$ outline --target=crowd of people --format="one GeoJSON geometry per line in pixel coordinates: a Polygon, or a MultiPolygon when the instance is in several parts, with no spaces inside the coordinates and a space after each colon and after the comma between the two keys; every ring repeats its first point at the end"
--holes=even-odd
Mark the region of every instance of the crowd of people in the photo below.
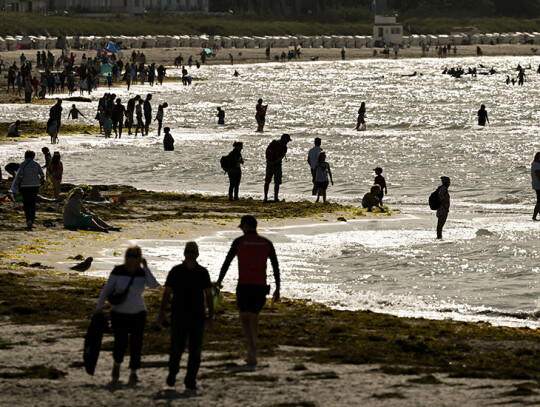
{"type": "Polygon", "coordinates": [[[78,89],[81,97],[85,92],[89,95],[105,82],[110,90],[112,85],[120,81],[125,82],[128,90],[133,84],[148,85],[152,86],[156,83],[162,85],[166,75],[166,69],[162,64],[157,67],[155,63],[147,64],[144,53],[133,51],[130,59],[125,64],[123,59],[114,52],[108,52],[104,49],[97,49],[96,56],[92,58],[83,53],[80,61],[76,64],[76,56],[64,49],[57,59],[51,51],[37,51],[35,69],[23,52],[20,57],[20,67],[15,62],[8,67],[6,76],[7,80],[7,87],[6,92],[12,92],[19,96],[24,92],[25,103],[31,103],[32,98],[44,99],[47,95],[52,96],[67,92],[70,97],[78,89]]]}

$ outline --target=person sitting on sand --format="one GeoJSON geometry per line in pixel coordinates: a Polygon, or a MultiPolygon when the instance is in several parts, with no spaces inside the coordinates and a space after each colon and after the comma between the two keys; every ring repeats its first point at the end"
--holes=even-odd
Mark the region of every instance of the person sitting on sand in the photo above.
{"type": "Polygon", "coordinates": [[[381,191],[381,187],[378,185],[373,185],[369,193],[365,194],[362,200],[362,207],[367,209],[368,212],[372,212],[372,208],[375,207],[379,208],[381,212],[385,212],[385,209],[381,205],[380,200],[378,197],[381,191]]]}
{"type": "Polygon", "coordinates": [[[165,133],[163,141],[164,147],[164,151],[174,151],[174,145],[175,141],[171,134],[170,133],[170,128],[165,126],[164,131],[165,133]]]}
{"type": "Polygon", "coordinates": [[[103,196],[99,191],[99,189],[97,186],[93,186],[91,191],[89,195],[87,196],[86,200],[90,202],[101,202],[108,201],[108,199],[103,196]]]}
{"type": "Polygon", "coordinates": [[[83,197],[84,193],[81,188],[76,188],[69,197],[64,207],[63,214],[63,221],[65,229],[71,229],[90,230],[102,232],[115,231],[120,231],[121,229],[109,225],[100,219],[99,216],[86,209],[83,203],[83,197]]]}
{"type": "Polygon", "coordinates": [[[19,127],[21,123],[20,120],[15,121],[17,122],[12,123],[8,129],[8,137],[20,137],[19,131],[19,127]]]}

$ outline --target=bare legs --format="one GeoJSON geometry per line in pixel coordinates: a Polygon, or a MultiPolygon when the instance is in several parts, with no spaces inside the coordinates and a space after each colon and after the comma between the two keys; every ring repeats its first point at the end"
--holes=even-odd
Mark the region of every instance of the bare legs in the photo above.
{"type": "Polygon", "coordinates": [[[246,362],[251,365],[257,365],[257,353],[256,344],[258,337],[259,330],[258,323],[258,315],[254,313],[248,312],[240,312],[240,318],[244,335],[246,337],[248,348],[248,356],[246,362]]]}
{"type": "MultiPolygon", "coordinates": [[[[279,197],[278,199],[280,186],[279,184],[275,184],[274,187],[274,201],[277,202],[279,201],[279,197]]],[[[270,183],[265,183],[264,188],[264,201],[267,202],[268,200],[268,195],[270,183]]]]}
{"type": "Polygon", "coordinates": [[[437,232],[437,239],[442,239],[442,234],[443,228],[446,222],[448,216],[448,212],[444,213],[440,213],[442,214],[438,215],[437,232]]]}

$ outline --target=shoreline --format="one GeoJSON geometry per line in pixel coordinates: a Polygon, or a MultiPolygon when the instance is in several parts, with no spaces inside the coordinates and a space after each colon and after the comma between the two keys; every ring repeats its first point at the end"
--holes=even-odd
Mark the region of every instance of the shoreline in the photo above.
{"type": "MultiPolygon", "coordinates": [[[[368,311],[338,310],[312,301],[283,299],[280,304],[267,304],[261,315],[260,351],[263,365],[255,369],[247,369],[242,362],[244,346],[237,317],[234,295],[224,293],[217,314],[218,329],[207,336],[203,350],[203,365],[199,376],[200,396],[185,400],[185,405],[214,402],[219,398],[223,406],[256,405],[250,397],[253,391],[267,392],[266,402],[273,406],[298,405],[317,406],[324,400],[335,405],[353,405],[361,399],[364,405],[378,405],[391,398],[393,405],[441,405],[438,397],[426,394],[426,386],[446,396],[447,405],[469,405],[472,400],[495,399],[510,403],[525,396],[530,402],[540,400],[535,389],[540,376],[536,367],[540,362],[540,337],[536,329],[496,327],[488,323],[403,317],[368,311]],[[336,399],[335,386],[340,387],[340,396],[336,399]],[[275,392],[276,384],[285,392],[275,392]]],[[[57,204],[40,204],[38,214],[38,227],[31,233],[21,232],[14,226],[22,222],[19,208],[13,210],[11,219],[5,206],[0,207],[3,219],[10,218],[1,228],[5,238],[0,245],[0,287],[4,300],[0,304],[1,326],[5,333],[0,340],[0,381],[1,401],[9,405],[23,395],[28,402],[39,404],[87,405],[92,397],[112,401],[113,393],[121,394],[126,405],[134,403],[157,404],[161,401],[181,399],[180,385],[174,390],[163,390],[169,339],[167,331],[158,330],[154,323],[162,291],[147,292],[146,298],[149,314],[143,357],[142,382],[133,389],[122,384],[116,388],[109,385],[111,336],[106,334],[96,377],[87,376],[81,366],[83,335],[104,280],[68,270],[77,254],[86,257],[95,253],[98,265],[104,249],[118,251],[117,263],[124,247],[137,238],[191,240],[233,229],[243,210],[259,215],[262,230],[323,222],[339,222],[340,217],[375,220],[378,214],[362,215],[353,207],[296,202],[265,206],[249,198],[230,204],[225,198],[141,191],[131,187],[107,186],[104,195],[126,197],[126,204],[92,207],[106,220],[123,227],[123,232],[104,234],[42,227],[42,220],[58,221],[57,204]]],[[[400,214],[384,220],[399,220],[400,214]]],[[[64,192],[75,186],[65,185],[64,192]]]]}
{"type": "MultiPolygon", "coordinates": [[[[267,303],[261,315],[260,353],[262,366],[248,369],[242,362],[244,346],[237,317],[234,295],[224,293],[217,312],[217,331],[206,334],[197,397],[183,401],[183,405],[220,401],[220,406],[257,405],[249,396],[254,391],[267,393],[266,402],[273,406],[299,405],[318,406],[322,398],[337,405],[350,405],[362,399],[362,405],[381,405],[382,400],[392,399],[392,405],[473,405],[480,400],[497,400],[503,403],[515,403],[526,398],[527,402],[539,402],[537,389],[540,337],[534,329],[493,327],[488,324],[406,318],[366,311],[341,311],[308,301],[283,299],[279,304],[267,303]],[[340,388],[340,396],[335,395],[334,388],[340,388]],[[276,392],[276,383],[283,391],[276,392]]],[[[0,367],[0,401],[9,405],[23,395],[28,402],[39,404],[88,405],[91,398],[110,399],[116,391],[122,394],[123,405],[134,403],[157,404],[159,400],[182,399],[181,384],[173,390],[165,389],[166,364],[169,341],[168,330],[158,330],[154,323],[162,290],[149,291],[145,296],[149,314],[145,337],[142,368],[139,374],[143,380],[135,387],[125,386],[126,368],[122,369],[122,382],[116,386],[109,385],[112,336],[106,333],[95,377],[87,376],[81,365],[83,335],[104,280],[77,275],[25,267],[8,271],[2,266],[0,291],[12,290],[10,298],[0,304],[0,312],[4,317],[1,323],[4,333],[0,345],[3,363],[0,367]],[[43,392],[44,388],[55,390],[43,392]]]]}

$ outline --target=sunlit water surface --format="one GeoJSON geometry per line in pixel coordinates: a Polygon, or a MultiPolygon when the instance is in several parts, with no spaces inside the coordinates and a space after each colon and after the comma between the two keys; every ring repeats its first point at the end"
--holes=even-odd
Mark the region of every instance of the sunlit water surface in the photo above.
{"type": "MultiPolygon", "coordinates": [[[[485,319],[495,323],[536,325],[540,227],[529,220],[534,200],[530,184],[530,164],[534,152],[540,150],[539,129],[540,101],[537,95],[540,76],[528,69],[528,81],[523,88],[505,86],[504,80],[517,64],[538,66],[540,58],[508,58],[471,59],[378,60],[234,66],[242,76],[233,78],[234,68],[223,66],[203,67],[192,75],[201,79],[189,87],[169,82],[153,89],[155,110],[158,103],[169,102],[165,121],[176,140],[176,152],[164,152],[158,136],[104,140],[93,135],[60,138],[58,149],[63,155],[66,182],[133,185],[137,187],[163,191],[195,191],[222,195],[227,190],[227,178],[219,169],[219,158],[230,151],[233,140],[244,140],[245,167],[240,193],[260,199],[264,174],[264,151],[270,140],[286,132],[292,136],[284,172],[283,197],[290,200],[311,199],[310,173],[305,161],[314,137],[322,137],[336,185],[329,189],[330,200],[355,204],[372,183],[374,166],[382,166],[390,188],[386,203],[409,214],[405,219],[371,220],[334,224],[320,222],[313,226],[266,230],[266,234],[276,243],[283,271],[283,294],[290,297],[308,298],[341,308],[366,309],[434,318],[485,319]],[[434,242],[434,215],[427,209],[427,199],[443,174],[452,177],[452,211],[443,242],[434,242]],[[473,66],[480,63],[498,70],[496,75],[456,79],[440,74],[445,66],[473,66]],[[266,132],[262,135],[255,133],[254,109],[259,96],[269,104],[266,132]],[[367,101],[367,131],[353,131],[360,101],[367,101]],[[476,112],[482,103],[486,104],[492,124],[483,129],[476,126],[476,112]],[[226,111],[226,126],[217,126],[216,107],[221,105],[226,111]],[[400,77],[415,71],[424,75],[415,77],[400,77]]],[[[161,281],[173,264],[182,260],[181,241],[142,241],[145,251],[161,281]]],[[[229,245],[238,230],[201,239],[202,261],[216,278],[229,245]]],[[[19,119],[23,108],[26,116],[46,120],[48,106],[2,105],[3,121],[19,119]]],[[[2,163],[17,159],[28,146],[38,148],[34,141],[2,146],[2,163]]],[[[116,260],[111,252],[105,251],[97,263],[98,275],[105,275],[116,260]]],[[[77,105],[92,124],[96,102],[77,105]]],[[[149,92],[150,87],[133,86],[131,94],[149,92]]],[[[233,290],[235,270],[231,270],[226,289],[233,290]]],[[[129,94],[117,92],[125,100],[129,94]]]]}

